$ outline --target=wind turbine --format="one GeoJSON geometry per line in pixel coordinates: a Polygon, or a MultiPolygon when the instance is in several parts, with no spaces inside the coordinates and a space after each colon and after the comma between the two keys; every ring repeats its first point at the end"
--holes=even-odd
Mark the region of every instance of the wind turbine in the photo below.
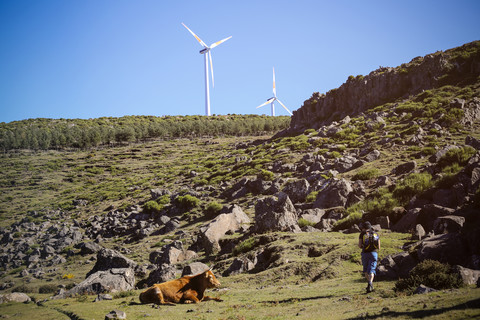
{"type": "Polygon", "coordinates": [[[270,98],[264,103],[257,107],[258,108],[259,108],[270,103],[271,105],[271,116],[275,116],[275,109],[274,102],[277,101],[278,101],[283,108],[291,115],[293,115],[292,114],[288,108],[277,98],[276,93],[275,76],[275,72],[273,67],[273,92],[274,96],[270,98]]]}
{"type": "Polygon", "coordinates": [[[210,116],[210,107],[209,84],[209,79],[208,72],[209,74],[208,66],[210,62],[211,75],[212,77],[212,85],[214,88],[214,78],[213,71],[212,56],[210,50],[231,38],[232,36],[216,42],[208,46],[192,31],[182,22],[182,24],[196,39],[204,48],[198,52],[201,54],[204,54],[205,78],[205,112],[207,116],[210,116]]]}

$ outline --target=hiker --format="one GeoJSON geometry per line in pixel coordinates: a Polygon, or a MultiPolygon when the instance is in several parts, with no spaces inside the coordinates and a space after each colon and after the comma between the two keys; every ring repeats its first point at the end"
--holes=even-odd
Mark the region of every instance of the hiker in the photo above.
{"type": "Polygon", "coordinates": [[[376,273],[376,268],[378,256],[378,250],[380,250],[380,240],[378,235],[372,228],[370,222],[366,221],[360,225],[362,231],[359,236],[359,240],[358,245],[362,250],[361,259],[362,257],[363,272],[368,283],[366,290],[368,294],[374,290],[373,283],[374,277],[376,273]]]}

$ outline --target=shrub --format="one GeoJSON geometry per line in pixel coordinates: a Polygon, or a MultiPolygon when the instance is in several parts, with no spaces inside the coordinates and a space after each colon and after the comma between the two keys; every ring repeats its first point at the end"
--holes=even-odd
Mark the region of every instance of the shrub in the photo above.
{"type": "Polygon", "coordinates": [[[476,153],[475,149],[469,146],[466,146],[462,148],[457,148],[448,150],[446,154],[441,158],[439,159],[438,164],[441,168],[444,168],[453,164],[456,163],[462,166],[464,166],[472,156],[476,153]]]}
{"type": "Polygon", "coordinates": [[[146,202],[143,207],[144,212],[146,212],[152,214],[158,213],[162,211],[163,210],[163,206],[153,200],[146,202]]]}
{"type": "Polygon", "coordinates": [[[320,191],[313,191],[307,195],[305,200],[307,203],[311,203],[315,201],[319,192],[320,191]]]}
{"type": "Polygon", "coordinates": [[[224,206],[215,201],[211,202],[207,205],[206,210],[207,215],[212,216],[217,215],[223,207],[224,206]]]}
{"type": "Polygon", "coordinates": [[[58,289],[57,285],[53,284],[47,284],[40,286],[38,290],[38,293],[44,294],[45,293],[56,293],[58,289]]]}
{"type": "Polygon", "coordinates": [[[426,190],[432,186],[432,181],[431,183],[432,176],[427,173],[412,173],[400,182],[395,188],[393,192],[393,196],[401,202],[403,203],[407,202],[414,196],[426,190]]]}
{"type": "Polygon", "coordinates": [[[260,178],[266,181],[272,181],[274,178],[274,173],[270,171],[262,169],[258,176],[260,178]]]}
{"type": "Polygon", "coordinates": [[[378,169],[374,168],[370,168],[372,169],[365,169],[361,170],[352,177],[352,180],[368,180],[376,177],[380,174],[379,173],[378,169]]]}
{"type": "Polygon", "coordinates": [[[254,248],[257,244],[257,239],[254,237],[252,237],[240,243],[237,245],[236,245],[232,252],[234,256],[235,255],[236,255],[247,252],[254,248]]]}
{"type": "Polygon", "coordinates": [[[62,279],[73,279],[75,276],[73,274],[69,273],[70,274],[64,274],[62,277],[62,279]]]}
{"type": "Polygon", "coordinates": [[[424,260],[411,270],[408,278],[400,279],[395,285],[395,291],[400,291],[412,294],[417,287],[421,284],[438,290],[456,288],[462,287],[463,283],[461,277],[457,274],[452,272],[451,268],[448,264],[444,264],[434,260],[424,260]]]}
{"type": "Polygon", "coordinates": [[[316,224],[314,223],[309,221],[303,218],[301,218],[298,220],[298,224],[301,228],[307,226],[313,226],[316,224]]]}
{"type": "Polygon", "coordinates": [[[191,209],[196,207],[200,204],[200,200],[197,198],[188,194],[184,196],[178,196],[176,199],[176,201],[181,208],[186,209],[191,209]]]}

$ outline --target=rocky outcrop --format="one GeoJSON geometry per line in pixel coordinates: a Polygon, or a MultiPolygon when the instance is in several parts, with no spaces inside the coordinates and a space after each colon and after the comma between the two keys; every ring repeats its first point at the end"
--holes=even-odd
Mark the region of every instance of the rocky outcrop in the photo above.
{"type": "Polygon", "coordinates": [[[87,277],[99,271],[106,271],[114,268],[118,269],[119,268],[129,268],[134,270],[138,267],[137,263],[130,259],[125,257],[120,253],[116,251],[111,249],[104,248],[98,252],[96,264],[94,265],[93,269],[88,272],[86,276],[87,277]]]}
{"type": "Polygon", "coordinates": [[[18,292],[11,292],[13,293],[4,294],[0,295],[0,304],[11,302],[23,303],[32,301],[31,300],[31,299],[27,294],[18,292]]]}
{"type": "Polygon", "coordinates": [[[456,55],[456,51],[476,46],[478,42],[472,42],[461,47],[421,57],[416,57],[409,63],[396,68],[386,68],[382,67],[365,76],[350,77],[343,85],[324,94],[314,93],[311,98],[305,101],[302,107],[293,112],[290,128],[290,132],[301,132],[309,128],[318,128],[323,124],[342,119],[347,116],[351,117],[357,115],[371,107],[383,104],[389,101],[394,101],[402,97],[417,94],[423,90],[430,89],[440,85],[444,85],[446,80],[460,77],[475,76],[480,73],[480,59],[477,53],[466,58],[456,55]]]}

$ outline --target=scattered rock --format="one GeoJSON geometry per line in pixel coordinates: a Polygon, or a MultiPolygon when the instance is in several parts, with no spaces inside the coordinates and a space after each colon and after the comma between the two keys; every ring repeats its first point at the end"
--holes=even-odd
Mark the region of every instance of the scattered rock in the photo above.
{"type": "Polygon", "coordinates": [[[417,165],[416,161],[411,161],[402,164],[396,167],[392,170],[392,174],[399,175],[405,174],[410,172],[416,169],[417,165]]]}
{"type": "Polygon", "coordinates": [[[92,270],[87,273],[86,278],[98,271],[104,271],[109,270],[115,268],[129,268],[134,269],[137,267],[137,263],[132,260],[127,258],[120,253],[116,251],[111,249],[104,248],[97,253],[97,260],[92,270]]]}
{"type": "Polygon", "coordinates": [[[299,179],[301,180],[297,180],[287,183],[286,185],[283,189],[282,191],[287,194],[293,203],[301,202],[305,201],[305,199],[308,194],[310,189],[310,185],[308,181],[305,179],[299,179]]]}
{"type": "Polygon", "coordinates": [[[150,273],[146,281],[147,285],[147,286],[151,286],[156,283],[160,283],[175,279],[178,271],[173,265],[162,264],[152,271],[150,273]]]}
{"type": "Polygon", "coordinates": [[[181,275],[182,277],[188,275],[194,275],[199,274],[209,269],[209,268],[206,264],[199,262],[194,262],[184,267],[181,275]]]}
{"type": "Polygon", "coordinates": [[[480,278],[480,270],[474,270],[460,266],[461,265],[458,265],[454,266],[454,271],[458,274],[459,274],[462,279],[464,284],[471,285],[477,284],[480,278]]]}
{"type": "Polygon", "coordinates": [[[91,294],[98,294],[110,292],[128,291],[134,289],[135,281],[134,271],[129,268],[114,268],[106,271],[99,271],[92,274],[83,281],[73,288],[64,293],[62,296],[56,296],[56,298],[63,298],[76,295],[91,294]]]}
{"type": "Polygon", "coordinates": [[[436,290],[432,288],[426,286],[422,284],[414,291],[414,294],[424,294],[432,292],[435,292],[436,290]]]}
{"type": "Polygon", "coordinates": [[[105,316],[105,320],[120,319],[127,319],[126,314],[124,311],[117,310],[113,310],[105,316]]]}
{"type": "Polygon", "coordinates": [[[344,207],[347,203],[349,194],[354,191],[350,182],[344,179],[331,179],[331,180],[324,190],[323,190],[318,194],[313,206],[315,208],[320,208],[322,209],[336,207],[340,206],[344,207]]]}

